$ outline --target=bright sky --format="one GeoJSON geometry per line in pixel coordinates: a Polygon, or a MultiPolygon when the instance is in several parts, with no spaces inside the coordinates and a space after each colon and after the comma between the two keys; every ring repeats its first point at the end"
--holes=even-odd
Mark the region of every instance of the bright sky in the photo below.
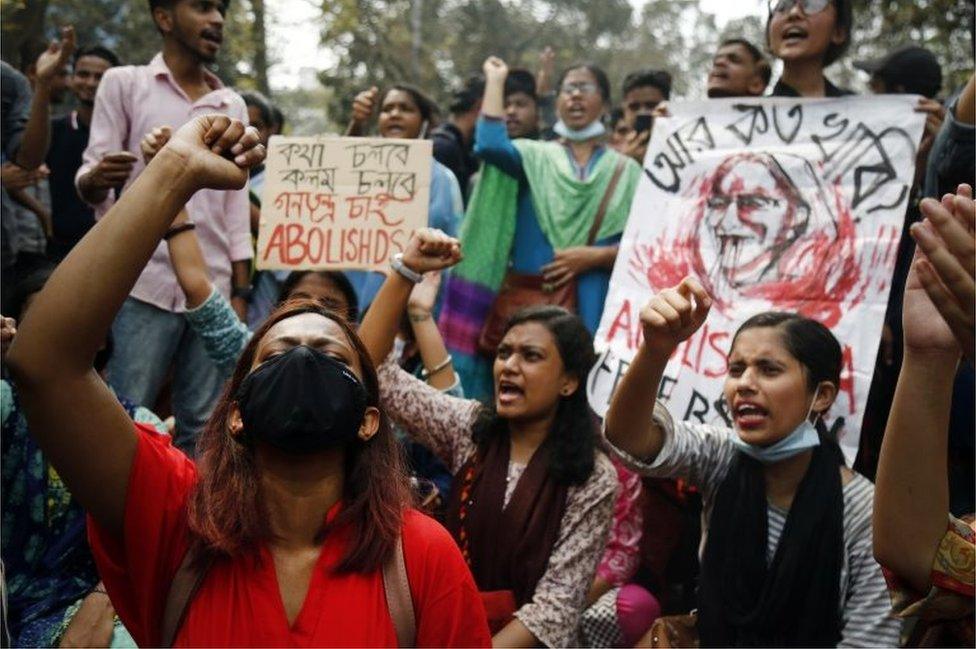
{"type": "MultiPolygon", "coordinates": [[[[316,71],[327,68],[330,56],[327,48],[323,48],[319,42],[320,30],[318,20],[320,6],[318,0],[266,0],[269,28],[268,44],[273,59],[281,62],[271,67],[269,76],[273,89],[290,89],[298,87],[302,81],[302,68],[310,68],[316,71]]],[[[715,14],[720,29],[731,19],[758,13],[764,4],[765,0],[700,0],[700,5],[704,11],[715,14]]],[[[643,0],[631,0],[637,10],[643,4],[643,0]]]]}

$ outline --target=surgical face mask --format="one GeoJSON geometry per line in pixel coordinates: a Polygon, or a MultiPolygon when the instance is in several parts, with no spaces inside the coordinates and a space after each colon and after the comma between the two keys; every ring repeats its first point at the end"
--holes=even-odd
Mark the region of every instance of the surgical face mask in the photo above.
{"type": "Polygon", "coordinates": [[[323,353],[301,344],[265,362],[246,377],[236,395],[242,418],[244,435],[253,440],[259,440],[286,452],[298,454],[320,451],[344,445],[356,439],[367,409],[367,393],[361,382],[345,365],[323,353]]]}
{"type": "Polygon", "coordinates": [[[606,132],[606,128],[600,119],[595,120],[585,127],[581,129],[573,129],[569,127],[560,119],[553,127],[554,132],[561,137],[574,142],[583,141],[603,136],[606,132]]]}
{"type": "Polygon", "coordinates": [[[811,420],[812,409],[817,395],[815,394],[806,417],[791,433],[779,441],[769,446],[764,447],[751,444],[742,440],[737,431],[731,440],[738,450],[764,464],[773,464],[797,455],[820,444],[820,438],[815,425],[811,420]]]}

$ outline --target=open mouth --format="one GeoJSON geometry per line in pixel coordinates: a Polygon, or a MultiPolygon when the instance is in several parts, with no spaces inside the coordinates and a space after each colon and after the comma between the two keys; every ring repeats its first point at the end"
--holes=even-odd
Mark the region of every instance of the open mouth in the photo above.
{"type": "Polygon", "coordinates": [[[222,32],[217,30],[207,29],[209,30],[204,30],[201,34],[201,39],[217,46],[221,45],[223,39],[222,32]]]}
{"type": "Polygon", "coordinates": [[[788,45],[800,43],[808,37],[808,32],[803,28],[796,26],[792,26],[783,31],[782,34],[783,43],[788,45]]]}
{"type": "Polygon", "coordinates": [[[756,428],[763,425],[768,418],[768,411],[760,406],[756,404],[748,402],[741,402],[734,407],[733,413],[735,421],[739,428],[748,430],[756,428]]]}
{"type": "Polygon", "coordinates": [[[500,404],[504,405],[509,404],[524,396],[524,390],[516,384],[510,381],[500,379],[497,392],[497,398],[500,404]]]}
{"type": "Polygon", "coordinates": [[[579,118],[585,117],[586,113],[586,109],[582,105],[575,104],[568,106],[567,113],[570,117],[579,118]]]}

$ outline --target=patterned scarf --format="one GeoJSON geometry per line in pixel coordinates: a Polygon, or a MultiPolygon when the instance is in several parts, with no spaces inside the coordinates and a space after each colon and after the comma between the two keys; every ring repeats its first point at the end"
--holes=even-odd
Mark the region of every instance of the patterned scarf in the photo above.
{"type": "MultiPolygon", "coordinates": [[[[478,354],[477,341],[484,322],[507,271],[515,235],[519,182],[493,165],[484,164],[481,171],[481,177],[470,200],[461,231],[462,248],[465,258],[454,270],[445,287],[439,327],[454,361],[455,368],[464,380],[466,395],[483,398],[491,393],[490,383],[486,383],[487,361],[478,354]]],[[[564,146],[557,143],[518,139],[513,142],[520,153],[538,223],[548,241],[556,250],[586,244],[587,236],[620,157],[615,151],[607,150],[596,163],[588,178],[581,180],[576,177],[564,146]]],[[[641,170],[637,163],[627,163],[606,209],[596,240],[620,234],[624,229],[641,170]]]]}

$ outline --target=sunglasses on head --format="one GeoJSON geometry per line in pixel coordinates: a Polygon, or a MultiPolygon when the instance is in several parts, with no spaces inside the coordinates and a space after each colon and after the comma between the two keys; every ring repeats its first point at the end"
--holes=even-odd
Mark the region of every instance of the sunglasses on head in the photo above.
{"type": "Polygon", "coordinates": [[[795,6],[799,5],[806,15],[812,15],[823,11],[831,4],[831,0],[770,0],[769,5],[769,13],[787,13],[795,6]]]}

